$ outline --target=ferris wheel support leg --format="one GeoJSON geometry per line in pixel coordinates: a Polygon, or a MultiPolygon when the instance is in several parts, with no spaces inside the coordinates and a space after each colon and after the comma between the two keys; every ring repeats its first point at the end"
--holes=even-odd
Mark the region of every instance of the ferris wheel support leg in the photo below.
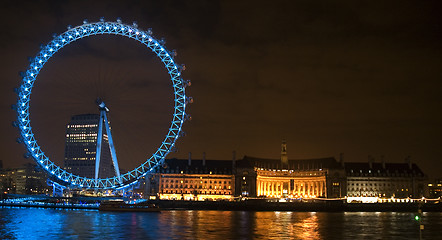
{"type": "Polygon", "coordinates": [[[66,187],[57,183],[53,181],[48,179],[47,182],[47,184],[53,188],[52,196],[55,197],[63,197],[64,189],[66,189],[66,187]]]}
{"type": "Polygon", "coordinates": [[[113,164],[115,171],[116,176],[119,182],[121,182],[120,173],[117,158],[115,149],[111,132],[107,118],[106,114],[104,113],[103,112],[104,117],[106,130],[108,137],[109,146],[111,154],[111,159],[112,157],[113,164]]]}
{"type": "Polygon", "coordinates": [[[103,119],[105,115],[103,111],[100,112],[100,117],[98,126],[97,141],[96,155],[95,170],[95,180],[99,179],[98,178],[100,162],[101,151],[102,135],[102,125],[103,119]]]}

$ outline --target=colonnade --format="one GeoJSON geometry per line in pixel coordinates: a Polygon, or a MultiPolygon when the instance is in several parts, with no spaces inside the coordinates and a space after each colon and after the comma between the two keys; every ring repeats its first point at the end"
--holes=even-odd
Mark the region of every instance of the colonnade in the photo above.
{"type": "Polygon", "coordinates": [[[284,196],[284,194],[296,196],[311,197],[326,196],[326,190],[325,179],[315,180],[294,179],[292,182],[290,179],[280,179],[282,180],[274,179],[257,179],[257,195],[260,196],[273,197],[277,197],[284,196]]]}

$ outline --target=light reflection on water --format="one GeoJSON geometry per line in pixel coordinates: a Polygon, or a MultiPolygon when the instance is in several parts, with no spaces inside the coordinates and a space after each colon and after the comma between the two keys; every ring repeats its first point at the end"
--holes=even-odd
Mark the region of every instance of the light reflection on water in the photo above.
{"type": "MultiPolygon", "coordinates": [[[[365,213],[334,213],[312,212],[252,212],[230,211],[164,211],[160,213],[122,213],[81,210],[73,210],[22,208],[0,208],[0,239],[417,239],[419,235],[418,225],[414,218],[414,213],[385,213],[381,212],[365,213]]],[[[442,213],[424,213],[423,220],[426,228],[423,233],[424,239],[436,239],[440,237],[440,230],[442,226],[442,213]]]]}

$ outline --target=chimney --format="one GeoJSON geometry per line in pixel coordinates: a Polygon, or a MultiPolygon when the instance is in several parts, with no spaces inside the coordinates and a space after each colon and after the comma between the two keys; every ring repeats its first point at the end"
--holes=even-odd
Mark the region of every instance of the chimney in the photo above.
{"type": "Polygon", "coordinates": [[[386,169],[386,163],[384,157],[384,155],[381,155],[382,168],[385,169],[386,169]]]}
{"type": "Polygon", "coordinates": [[[287,149],[287,145],[285,140],[283,140],[281,146],[281,169],[288,169],[288,162],[287,149]]]}
{"type": "Polygon", "coordinates": [[[344,168],[344,153],[340,153],[339,162],[342,168],[343,166],[344,168]]]}
{"type": "Polygon", "coordinates": [[[191,159],[192,155],[191,152],[189,152],[188,157],[188,166],[191,166],[191,159]]]}
{"type": "Polygon", "coordinates": [[[407,164],[408,162],[408,166],[410,170],[412,169],[412,165],[411,158],[410,156],[407,156],[406,160],[405,158],[406,162],[407,164]]]}
{"type": "Polygon", "coordinates": [[[206,154],[204,151],[203,154],[202,165],[205,166],[206,160],[206,154]]]}
{"type": "Polygon", "coordinates": [[[369,167],[371,170],[373,167],[373,160],[374,160],[372,156],[370,155],[368,155],[368,159],[369,167]]]}
{"type": "Polygon", "coordinates": [[[236,151],[233,151],[232,154],[232,170],[235,169],[236,165],[236,151]]]}

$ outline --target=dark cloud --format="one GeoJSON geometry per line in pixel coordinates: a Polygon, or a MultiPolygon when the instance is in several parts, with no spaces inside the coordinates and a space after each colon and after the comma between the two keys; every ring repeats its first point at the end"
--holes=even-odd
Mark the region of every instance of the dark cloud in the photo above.
{"type": "MultiPolygon", "coordinates": [[[[194,119],[185,125],[187,136],[178,142],[179,151],[170,156],[185,157],[190,150],[199,158],[204,150],[209,158],[230,159],[232,150],[236,150],[239,157],[243,154],[277,158],[281,139],[288,139],[290,158],[335,156],[344,151],[347,161],[365,161],[368,154],[377,156],[385,155],[387,161],[400,161],[409,155],[430,175],[437,175],[436,170],[442,167],[437,159],[442,155],[440,136],[442,132],[442,116],[438,111],[442,106],[441,63],[441,2],[392,1],[380,3],[344,1],[325,2],[290,1],[7,1],[2,8],[0,46],[3,55],[2,64],[2,133],[1,159],[10,164],[21,158],[22,148],[13,143],[16,131],[9,126],[15,115],[7,109],[16,99],[11,89],[18,84],[17,72],[26,68],[26,57],[37,54],[39,45],[50,41],[52,33],[65,31],[67,25],[81,24],[84,18],[94,21],[101,17],[111,20],[121,17],[124,22],[136,21],[142,29],[152,28],[156,38],[166,37],[168,49],[178,49],[177,61],[187,65],[184,77],[192,80],[192,87],[187,90],[196,102],[188,108],[194,119]]],[[[142,159],[158,145],[167,129],[170,118],[170,86],[162,66],[153,55],[131,40],[115,38],[99,37],[79,41],[64,49],[49,62],[39,77],[32,98],[35,128],[50,143],[53,137],[59,139],[55,156],[63,153],[63,127],[73,114],[96,111],[93,101],[97,95],[103,95],[112,107],[111,116],[119,153],[127,159],[142,159]]],[[[130,160],[129,168],[138,161],[130,160]]]]}

